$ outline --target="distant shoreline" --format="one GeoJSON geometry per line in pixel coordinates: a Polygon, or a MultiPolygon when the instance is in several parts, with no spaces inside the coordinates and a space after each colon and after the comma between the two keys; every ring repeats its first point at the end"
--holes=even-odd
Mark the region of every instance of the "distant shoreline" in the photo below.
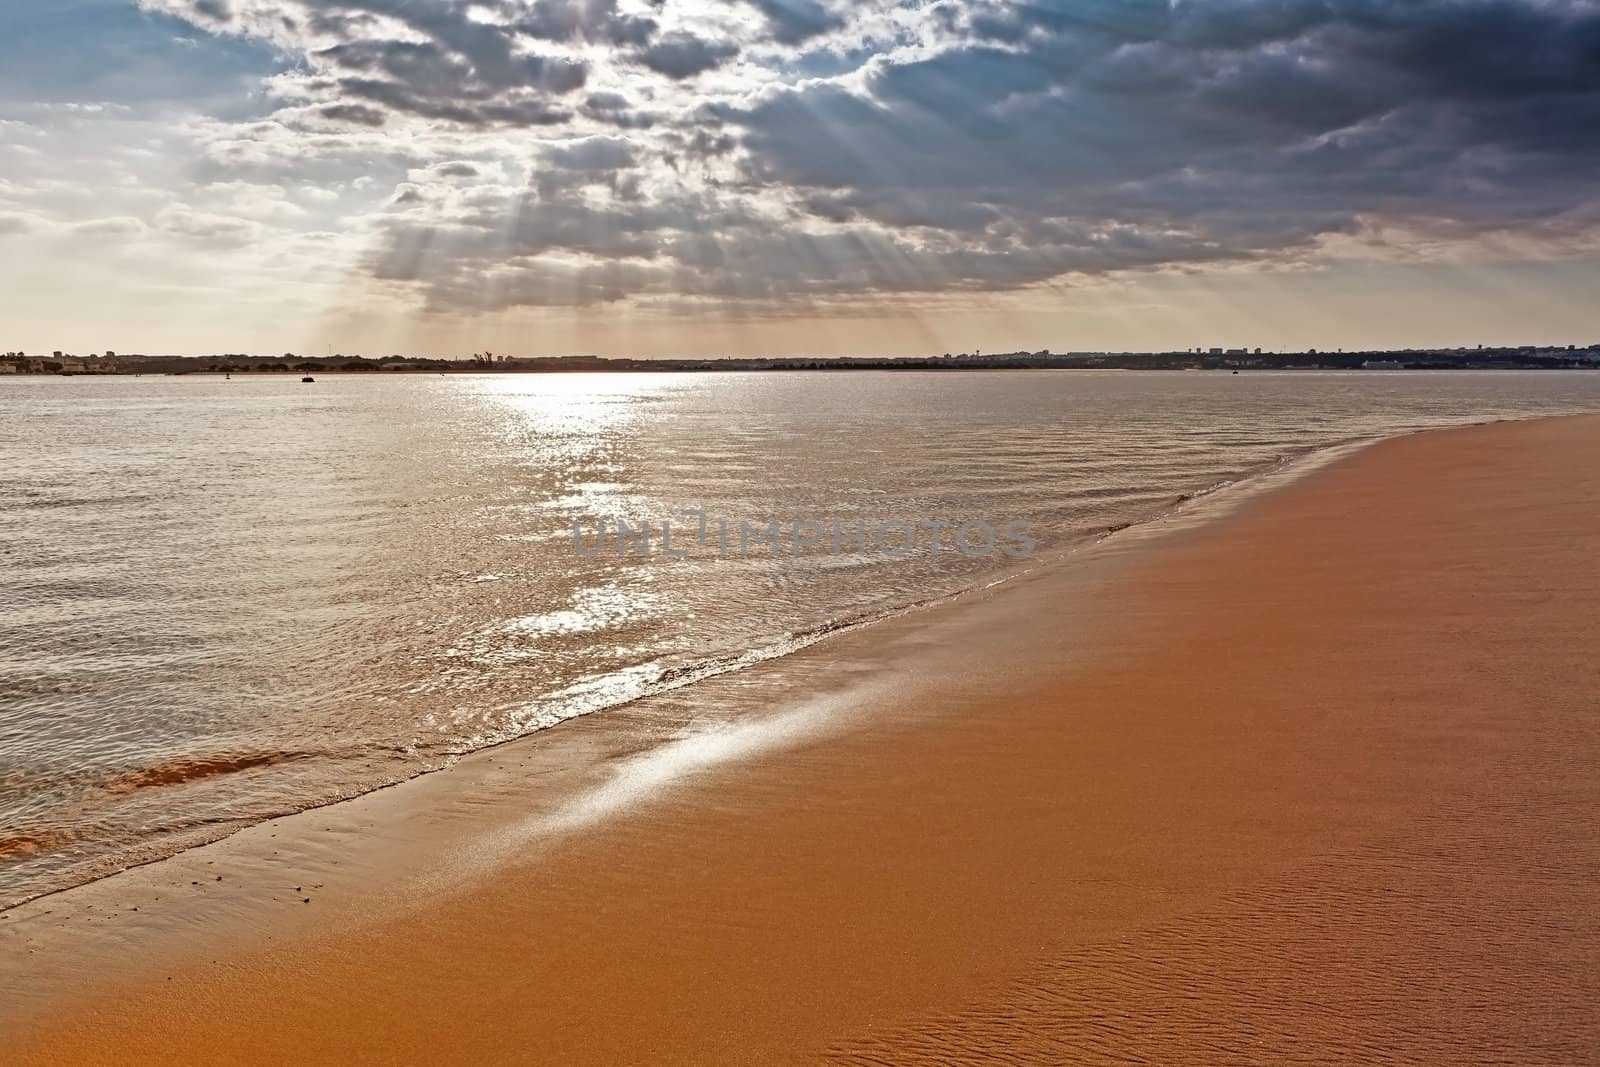
{"type": "Polygon", "coordinates": [[[56,375],[60,376],[233,374],[282,375],[326,373],[397,374],[678,373],[910,371],[962,372],[1008,370],[1252,371],[1553,370],[1600,370],[1600,344],[1587,347],[1536,346],[1472,349],[1382,350],[1347,352],[1266,353],[1259,349],[1137,353],[1084,352],[1054,353],[955,354],[929,357],[807,357],[680,359],[648,359],[577,356],[525,358],[490,357],[486,352],[473,360],[420,359],[391,356],[376,359],[343,355],[263,357],[239,355],[192,357],[104,356],[0,357],[0,377],[56,375]]]}

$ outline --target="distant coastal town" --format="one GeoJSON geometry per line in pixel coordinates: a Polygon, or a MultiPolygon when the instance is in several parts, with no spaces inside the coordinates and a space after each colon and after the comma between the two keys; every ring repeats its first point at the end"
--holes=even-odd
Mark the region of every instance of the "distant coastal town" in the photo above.
{"type": "Polygon", "coordinates": [[[13,351],[0,356],[0,375],[282,374],[324,372],[355,373],[485,373],[809,371],[887,370],[930,371],[1054,369],[1201,370],[1439,370],[1600,369],[1600,343],[1590,345],[1490,347],[1355,351],[1310,349],[1302,352],[1274,352],[1256,348],[1199,347],[1171,352],[968,352],[914,357],[796,357],[624,358],[587,355],[528,357],[482,352],[460,359],[410,356],[312,355],[285,353],[278,357],[233,353],[197,356],[126,354],[111,350],[82,356],[57,350],[45,356],[13,351]]]}

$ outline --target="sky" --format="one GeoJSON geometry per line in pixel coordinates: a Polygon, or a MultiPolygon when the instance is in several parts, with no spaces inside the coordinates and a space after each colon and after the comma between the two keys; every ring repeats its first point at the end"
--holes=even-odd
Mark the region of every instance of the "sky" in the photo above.
{"type": "Polygon", "coordinates": [[[3,0],[0,28],[0,350],[404,354],[807,355],[1265,347],[1270,350],[1600,342],[1600,0],[3,0]]]}

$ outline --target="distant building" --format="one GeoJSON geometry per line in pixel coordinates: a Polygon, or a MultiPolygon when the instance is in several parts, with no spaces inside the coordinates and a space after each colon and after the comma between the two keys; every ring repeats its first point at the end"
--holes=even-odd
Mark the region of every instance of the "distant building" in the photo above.
{"type": "Polygon", "coordinates": [[[1404,369],[1404,364],[1398,361],[1388,360],[1367,360],[1362,365],[1362,369],[1373,370],[1400,370],[1404,369]]]}
{"type": "Polygon", "coordinates": [[[19,364],[11,362],[0,362],[0,374],[15,374],[19,373],[19,364]]]}

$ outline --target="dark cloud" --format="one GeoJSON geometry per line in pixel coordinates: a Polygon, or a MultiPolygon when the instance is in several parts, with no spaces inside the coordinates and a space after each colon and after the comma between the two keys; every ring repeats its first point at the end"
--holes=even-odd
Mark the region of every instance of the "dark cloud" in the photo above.
{"type": "Polygon", "coordinates": [[[593,92],[587,97],[585,103],[586,107],[596,112],[612,112],[625,111],[631,109],[632,105],[628,98],[619,92],[593,92]]]}
{"type": "Polygon", "coordinates": [[[563,120],[567,112],[553,105],[553,98],[582,87],[587,82],[588,69],[581,61],[512,52],[503,35],[473,33],[458,43],[471,47],[467,51],[435,41],[360,40],[324,48],[314,55],[332,71],[342,94],[420,116],[476,125],[501,123],[540,125],[563,120]]]}
{"type": "Polygon", "coordinates": [[[360,104],[334,104],[318,107],[318,113],[323,117],[336,122],[349,123],[373,127],[383,126],[386,120],[386,112],[380,109],[360,104]]]}
{"type": "Polygon", "coordinates": [[[653,128],[664,119],[659,112],[635,108],[628,98],[619,93],[611,92],[596,92],[589,95],[584,102],[582,113],[593,121],[627,130],[644,130],[653,128]]]}
{"type": "Polygon", "coordinates": [[[570,112],[551,104],[545,94],[538,92],[487,91],[463,92],[455,99],[423,90],[403,82],[378,78],[340,78],[338,85],[342,94],[395,111],[432,119],[472,126],[504,125],[525,126],[541,126],[562,124],[570,118],[570,112]]]}
{"type": "Polygon", "coordinates": [[[715,129],[698,128],[688,131],[675,131],[665,138],[665,146],[673,156],[681,155],[700,160],[729,155],[737,148],[738,143],[734,135],[715,129]]]}
{"type": "Polygon", "coordinates": [[[825,33],[841,28],[846,21],[819,0],[748,0],[766,17],[773,39],[787,45],[799,45],[825,33]]]}
{"type": "Polygon", "coordinates": [[[737,44],[711,40],[680,32],[664,35],[638,54],[640,62],[651,70],[675,80],[690,78],[722,65],[739,53],[737,44]]]}
{"type": "Polygon", "coordinates": [[[638,148],[631,142],[622,138],[606,137],[591,137],[554,146],[543,153],[543,162],[548,166],[565,171],[591,173],[622,170],[633,166],[638,161],[638,148]]]}

